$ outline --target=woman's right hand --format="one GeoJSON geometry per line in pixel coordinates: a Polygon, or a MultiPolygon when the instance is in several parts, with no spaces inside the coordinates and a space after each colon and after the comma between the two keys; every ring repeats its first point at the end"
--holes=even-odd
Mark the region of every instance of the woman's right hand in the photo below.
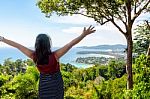
{"type": "Polygon", "coordinates": [[[0,41],[3,41],[4,39],[4,37],[0,36],[0,41]]]}
{"type": "Polygon", "coordinates": [[[87,30],[84,26],[84,29],[82,35],[84,35],[85,36],[95,32],[96,31],[92,25],[91,24],[87,30]]]}

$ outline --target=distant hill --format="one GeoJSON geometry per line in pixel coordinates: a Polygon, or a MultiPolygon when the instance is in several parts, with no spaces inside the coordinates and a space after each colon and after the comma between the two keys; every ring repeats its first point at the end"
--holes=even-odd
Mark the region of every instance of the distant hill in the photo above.
{"type": "Polygon", "coordinates": [[[97,49],[110,50],[123,50],[128,46],[120,44],[116,44],[114,45],[104,45],[90,46],[82,46],[77,48],[90,49],[97,49]]]}

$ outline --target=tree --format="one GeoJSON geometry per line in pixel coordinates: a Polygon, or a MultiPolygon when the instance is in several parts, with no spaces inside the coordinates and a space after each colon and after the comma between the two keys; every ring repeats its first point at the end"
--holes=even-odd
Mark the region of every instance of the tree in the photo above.
{"type": "Polygon", "coordinates": [[[138,27],[136,28],[134,33],[135,35],[133,47],[134,54],[135,53],[139,54],[137,55],[146,54],[147,53],[147,49],[148,49],[150,41],[150,30],[147,25],[147,23],[143,23],[145,24],[138,25],[138,27]]]}
{"type": "Polygon", "coordinates": [[[131,89],[133,88],[132,69],[132,51],[133,47],[132,36],[132,27],[135,20],[136,19],[137,19],[139,15],[145,12],[149,12],[150,10],[150,0],[40,0],[37,4],[43,13],[45,13],[47,17],[50,17],[54,12],[58,15],[60,16],[74,14],[79,14],[88,17],[93,18],[94,20],[102,25],[108,22],[110,22],[115,26],[117,27],[121,34],[122,33],[124,35],[127,41],[127,64],[126,69],[128,74],[127,81],[127,89],[131,89]],[[121,27],[118,23],[119,20],[124,26],[125,27],[121,27]]]}

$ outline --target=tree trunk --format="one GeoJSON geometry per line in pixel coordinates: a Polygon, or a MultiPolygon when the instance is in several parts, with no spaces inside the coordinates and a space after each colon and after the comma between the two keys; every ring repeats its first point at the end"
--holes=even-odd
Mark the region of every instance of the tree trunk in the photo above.
{"type": "Polygon", "coordinates": [[[133,79],[132,75],[133,77],[132,72],[132,50],[133,46],[132,37],[131,31],[127,33],[129,34],[131,34],[126,37],[127,41],[127,63],[126,70],[128,75],[127,80],[127,89],[132,89],[133,87],[133,79]]]}
{"type": "MultiPolygon", "coordinates": [[[[128,77],[127,78],[127,89],[129,90],[133,88],[133,84],[132,69],[132,51],[133,47],[132,36],[132,29],[133,21],[131,19],[131,13],[132,9],[131,6],[132,0],[126,0],[127,16],[128,14],[127,19],[127,31],[126,35],[127,43],[127,64],[126,69],[128,77]]],[[[131,98],[130,96],[129,99],[131,98]]]]}
{"type": "Polygon", "coordinates": [[[147,53],[147,56],[150,56],[150,43],[149,45],[147,53]]]}

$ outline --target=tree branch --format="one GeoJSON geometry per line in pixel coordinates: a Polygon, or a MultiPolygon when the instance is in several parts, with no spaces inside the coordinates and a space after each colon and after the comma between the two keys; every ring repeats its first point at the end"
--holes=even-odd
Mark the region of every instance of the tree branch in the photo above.
{"type": "Polygon", "coordinates": [[[104,19],[105,17],[106,21],[101,21],[95,18],[97,16],[95,15],[91,15],[91,16],[81,13],[71,13],[74,14],[79,14],[84,16],[87,17],[95,19],[95,21],[101,24],[102,25],[103,25],[111,20],[109,20],[109,19],[104,16],[104,19]],[[94,17],[93,18],[93,16],[94,16],[94,17]]]}
{"type": "Polygon", "coordinates": [[[103,22],[102,22],[98,20],[96,21],[101,24],[102,25],[103,25],[108,22],[111,20],[107,20],[103,22]]]}
{"type": "Polygon", "coordinates": [[[114,21],[114,19],[113,19],[111,20],[110,20],[118,29],[122,34],[126,36],[126,33],[121,29],[122,28],[118,26],[114,21]]]}
{"type": "Polygon", "coordinates": [[[124,25],[127,30],[127,24],[123,19],[120,14],[117,14],[120,20],[124,25]]]}
{"type": "MultiPolygon", "coordinates": [[[[115,25],[122,34],[126,36],[126,33],[115,23],[113,18],[111,19],[106,17],[106,16],[102,16],[107,20],[103,22],[102,22],[98,20],[95,20],[102,25],[110,21],[115,25]]],[[[74,14],[78,14],[88,17],[92,18],[94,17],[81,13],[71,13],[74,14]]]]}
{"type": "Polygon", "coordinates": [[[136,7],[136,5],[137,1],[135,1],[134,10],[134,14],[136,14],[137,5],[136,7]]]}
{"type": "Polygon", "coordinates": [[[127,17],[126,12],[126,8],[127,7],[123,6],[123,9],[121,9],[125,17],[125,21],[127,24],[127,17]]]}
{"type": "Polygon", "coordinates": [[[135,19],[140,15],[143,10],[147,8],[147,7],[150,2],[150,0],[148,0],[148,2],[142,7],[144,8],[139,9],[139,11],[135,14],[134,15],[133,19],[132,17],[132,21],[133,23],[135,19]]]}

